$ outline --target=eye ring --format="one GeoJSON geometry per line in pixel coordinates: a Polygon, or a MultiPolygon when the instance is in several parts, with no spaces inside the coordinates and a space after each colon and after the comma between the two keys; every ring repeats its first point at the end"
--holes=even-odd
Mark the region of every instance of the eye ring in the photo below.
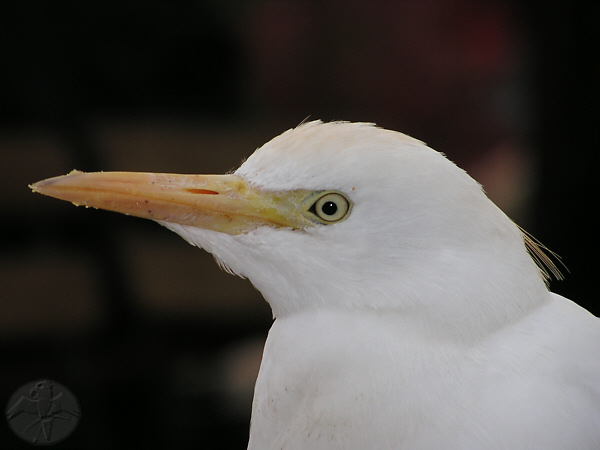
{"type": "Polygon", "coordinates": [[[327,224],[339,222],[347,217],[351,208],[351,203],[347,197],[340,193],[335,191],[322,192],[321,194],[308,210],[312,213],[321,221],[327,224]]]}

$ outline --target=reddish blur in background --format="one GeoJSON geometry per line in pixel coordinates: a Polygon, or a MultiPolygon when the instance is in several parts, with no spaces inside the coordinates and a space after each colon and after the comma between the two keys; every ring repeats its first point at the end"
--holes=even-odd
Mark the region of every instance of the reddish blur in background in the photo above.
{"type": "MultiPolygon", "coordinates": [[[[565,282],[552,282],[550,287],[598,314],[596,271],[597,232],[592,214],[597,203],[598,93],[598,5],[586,2],[545,2],[538,5],[514,1],[296,1],[148,2],[125,0],[118,2],[3,2],[0,8],[0,205],[2,210],[0,268],[0,403],[26,382],[47,377],[65,385],[78,397],[82,412],[80,427],[59,448],[246,448],[252,391],[264,339],[271,322],[270,309],[248,282],[220,272],[210,257],[154,223],[101,211],[88,210],[30,193],[27,184],[76,169],[87,171],[118,170],[200,173],[220,173],[233,169],[259,145],[305,119],[371,121],[422,139],[469,171],[509,215],[562,257],[570,271],[565,282]]],[[[0,420],[0,447],[26,447],[0,420]]]]}

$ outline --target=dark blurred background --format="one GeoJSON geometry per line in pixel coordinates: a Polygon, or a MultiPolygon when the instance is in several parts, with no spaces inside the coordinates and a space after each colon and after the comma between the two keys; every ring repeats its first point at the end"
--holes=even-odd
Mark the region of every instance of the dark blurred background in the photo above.
{"type": "MultiPolygon", "coordinates": [[[[0,206],[2,213],[0,267],[0,402],[4,404],[20,385],[44,377],[63,383],[78,397],[83,414],[78,430],[56,448],[246,448],[253,383],[271,318],[269,308],[249,283],[220,272],[210,256],[152,222],[79,207],[30,193],[27,184],[71,171],[125,170],[219,174],[234,168],[259,145],[305,119],[368,121],[418,137],[468,170],[507,213],[561,257],[569,269],[564,282],[553,281],[550,287],[599,315],[596,291],[598,237],[594,215],[598,204],[597,139],[600,76],[598,72],[599,2],[438,1],[195,1],[167,2],[122,0],[107,2],[16,1],[0,3],[0,206]]],[[[0,420],[0,448],[27,447],[0,420]]]]}

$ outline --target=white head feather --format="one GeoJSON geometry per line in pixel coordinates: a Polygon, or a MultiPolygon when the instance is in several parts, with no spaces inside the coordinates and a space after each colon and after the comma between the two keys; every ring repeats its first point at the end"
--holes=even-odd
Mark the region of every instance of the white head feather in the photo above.
{"type": "Polygon", "coordinates": [[[175,224],[163,223],[193,244],[204,248],[232,272],[248,278],[262,293],[271,306],[275,318],[314,308],[349,308],[392,309],[415,315],[415,320],[427,322],[429,328],[440,333],[473,337],[492,330],[537,304],[546,289],[537,267],[527,253],[523,235],[516,225],[486,197],[479,184],[444,156],[419,141],[400,133],[378,128],[369,123],[323,122],[313,121],[287,131],[256,150],[235,173],[262,190],[273,191],[300,189],[334,189],[345,193],[354,204],[349,218],[341,223],[298,230],[264,227],[236,236],[175,224]]]}

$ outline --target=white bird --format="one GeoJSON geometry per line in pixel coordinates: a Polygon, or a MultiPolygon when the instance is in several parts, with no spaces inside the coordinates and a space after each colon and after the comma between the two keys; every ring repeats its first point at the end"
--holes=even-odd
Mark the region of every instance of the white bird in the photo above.
{"type": "Polygon", "coordinates": [[[267,339],[253,401],[249,449],[600,449],[600,321],[586,310],[547,289],[543,273],[527,251],[538,248],[485,194],[478,183],[438,152],[408,136],[363,123],[312,121],[287,131],[255,151],[233,174],[219,176],[125,173],[74,173],[33,184],[32,190],[83,205],[107,209],[156,220],[191,243],[212,253],[224,269],[249,279],[270,304],[275,319],[267,339]]]}

